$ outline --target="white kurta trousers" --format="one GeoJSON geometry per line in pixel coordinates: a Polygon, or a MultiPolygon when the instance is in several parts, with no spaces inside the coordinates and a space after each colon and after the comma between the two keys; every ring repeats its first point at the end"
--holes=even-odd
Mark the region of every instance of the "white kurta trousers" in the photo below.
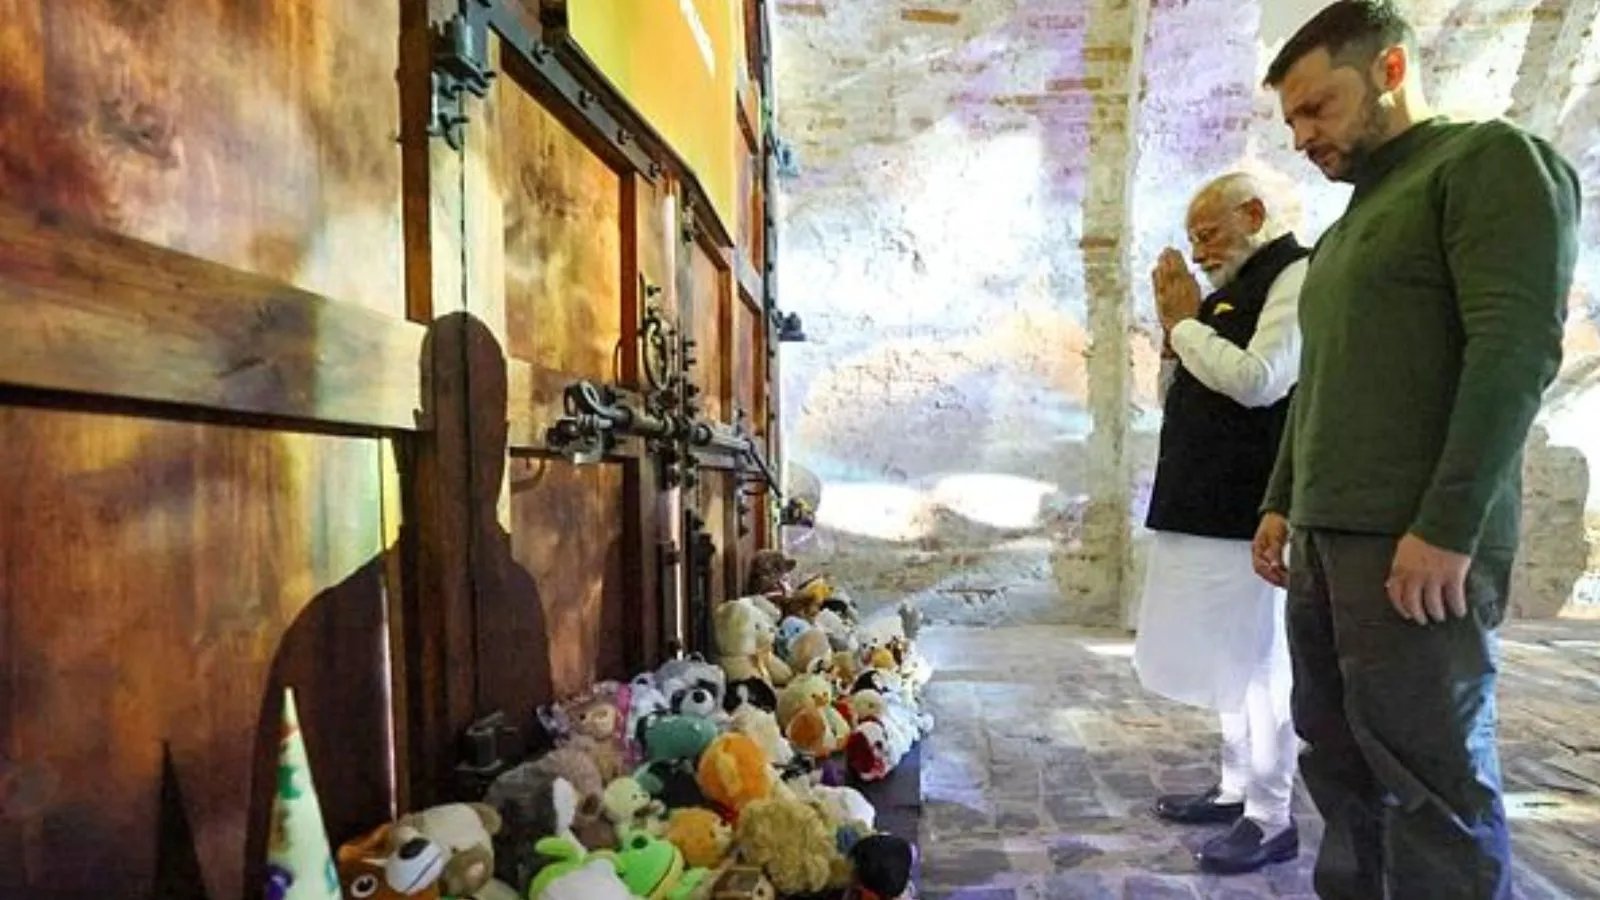
{"type": "Polygon", "coordinates": [[[1134,664],[1144,688],[1173,700],[1214,710],[1220,715],[1223,736],[1221,785],[1226,799],[1244,799],[1247,816],[1270,825],[1287,822],[1298,746],[1290,715],[1291,670],[1284,624],[1285,593],[1264,582],[1252,571],[1250,543],[1162,532],[1155,535],[1139,615],[1134,664]]]}

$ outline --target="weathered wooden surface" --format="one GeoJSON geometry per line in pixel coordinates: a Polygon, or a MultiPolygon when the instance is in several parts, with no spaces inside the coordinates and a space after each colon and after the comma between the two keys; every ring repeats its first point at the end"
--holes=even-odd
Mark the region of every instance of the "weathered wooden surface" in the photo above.
{"type": "Polygon", "coordinates": [[[261,861],[275,767],[279,690],[293,685],[326,821],[334,836],[345,836],[390,814],[392,772],[389,766],[389,695],[378,441],[298,435],[82,413],[0,406],[0,556],[0,766],[32,783],[31,793],[10,783],[0,798],[0,896],[147,896],[158,871],[186,852],[197,858],[210,897],[238,897],[257,874],[244,860],[261,861]],[[158,846],[158,822],[186,819],[192,846],[158,846]],[[177,808],[161,808],[164,748],[170,750],[177,808]]]}
{"type": "Polygon", "coordinates": [[[326,299],[276,281],[104,231],[0,204],[0,333],[6,334],[6,349],[0,353],[0,383],[342,424],[395,429],[418,428],[424,328],[356,304],[326,299]]]}
{"type": "Polygon", "coordinates": [[[548,112],[511,80],[501,79],[495,90],[499,138],[497,185],[503,199],[506,332],[510,356],[550,369],[603,380],[615,378],[614,358],[621,333],[622,226],[620,178],[548,112]]]}
{"type": "Polygon", "coordinates": [[[400,5],[389,0],[294,0],[242,4],[227,0],[0,0],[0,197],[19,207],[54,214],[386,312],[403,311],[399,112],[395,85],[400,5]]]}
{"type": "Polygon", "coordinates": [[[623,468],[619,465],[573,467],[561,462],[515,458],[511,464],[512,519],[511,554],[519,571],[490,614],[496,628],[480,635],[485,678],[497,681],[488,698],[508,709],[530,709],[533,702],[547,696],[571,696],[599,678],[622,678],[624,649],[620,639],[627,587],[622,567],[624,527],[623,468]]]}
{"type": "Polygon", "coordinates": [[[686,320],[685,329],[695,341],[694,355],[697,361],[691,374],[694,382],[702,389],[701,400],[703,414],[712,420],[725,421],[731,413],[729,400],[730,330],[728,323],[731,315],[730,283],[727,271],[718,267],[712,256],[698,244],[694,244],[690,252],[693,283],[693,296],[683,299],[682,314],[686,320]]]}

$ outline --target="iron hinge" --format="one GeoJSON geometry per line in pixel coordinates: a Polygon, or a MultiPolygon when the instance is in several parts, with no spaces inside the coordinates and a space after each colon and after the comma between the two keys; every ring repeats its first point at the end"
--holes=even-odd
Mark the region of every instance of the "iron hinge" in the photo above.
{"type": "Polygon", "coordinates": [[[442,23],[435,37],[432,79],[432,111],[429,134],[444,139],[453,149],[460,150],[464,145],[463,127],[471,120],[466,113],[466,94],[482,99],[487,96],[496,73],[489,68],[489,21],[490,3],[486,0],[463,0],[461,10],[442,23]]]}

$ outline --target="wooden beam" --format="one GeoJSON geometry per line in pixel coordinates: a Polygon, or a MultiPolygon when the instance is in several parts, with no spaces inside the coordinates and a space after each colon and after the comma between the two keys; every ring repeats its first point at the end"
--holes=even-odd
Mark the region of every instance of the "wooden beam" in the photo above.
{"type": "Polygon", "coordinates": [[[749,256],[741,248],[733,251],[733,269],[741,298],[746,306],[759,317],[762,313],[761,306],[764,287],[762,275],[751,263],[749,256]]]}
{"type": "Polygon", "coordinates": [[[427,427],[421,416],[424,327],[364,307],[322,297],[273,280],[115,234],[0,204],[0,332],[6,336],[0,355],[0,384],[383,430],[407,431],[427,427]]]}

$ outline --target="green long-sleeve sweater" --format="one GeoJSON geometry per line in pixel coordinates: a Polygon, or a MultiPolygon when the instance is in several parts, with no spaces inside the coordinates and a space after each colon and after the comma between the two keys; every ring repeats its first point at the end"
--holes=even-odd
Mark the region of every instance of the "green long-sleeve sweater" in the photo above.
{"type": "Polygon", "coordinates": [[[1543,141],[1501,121],[1463,124],[1434,119],[1416,126],[1381,148],[1358,174],[1348,210],[1317,245],[1302,291],[1299,310],[1304,341],[1299,383],[1263,510],[1287,514],[1293,526],[1393,535],[1412,533],[1433,545],[1463,553],[1516,548],[1523,445],[1543,394],[1559,369],[1564,316],[1576,258],[1580,190],[1573,168],[1543,141]]]}

